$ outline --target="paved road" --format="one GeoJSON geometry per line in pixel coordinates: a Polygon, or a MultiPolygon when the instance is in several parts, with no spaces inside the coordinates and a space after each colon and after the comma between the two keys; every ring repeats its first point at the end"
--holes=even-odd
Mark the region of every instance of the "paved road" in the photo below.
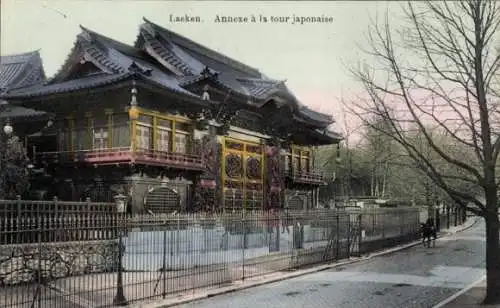
{"type": "Polygon", "coordinates": [[[184,307],[217,308],[232,307],[245,308],[266,307],[330,307],[354,308],[367,307],[373,308],[382,307],[429,308],[480,278],[484,274],[485,258],[484,224],[482,220],[469,229],[438,241],[435,248],[425,248],[421,246],[336,269],[316,273],[276,283],[219,296],[180,306],[184,307]]]}

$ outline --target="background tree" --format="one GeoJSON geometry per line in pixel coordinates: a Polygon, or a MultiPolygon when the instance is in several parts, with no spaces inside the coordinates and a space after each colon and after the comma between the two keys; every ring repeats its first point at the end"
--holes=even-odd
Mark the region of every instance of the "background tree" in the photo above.
{"type": "Polygon", "coordinates": [[[18,196],[24,195],[29,190],[29,179],[28,172],[29,160],[27,156],[21,140],[14,134],[10,125],[6,125],[4,134],[0,135],[1,138],[0,143],[0,199],[14,199],[18,196]]]}
{"type": "Polygon", "coordinates": [[[387,15],[383,23],[374,22],[368,33],[370,47],[365,50],[370,59],[368,64],[351,70],[364,87],[368,98],[354,101],[346,106],[366,124],[390,137],[402,147],[418,169],[422,171],[433,183],[459,205],[485,218],[487,246],[486,250],[487,294],[484,303],[500,304],[500,264],[498,202],[498,183],[495,167],[500,150],[499,99],[496,82],[500,63],[498,48],[500,11],[496,1],[469,0],[456,2],[430,1],[412,4],[408,3],[404,8],[405,24],[392,29],[387,15]],[[385,119],[390,125],[390,130],[370,125],[370,118],[374,116],[385,119]],[[460,150],[444,145],[438,137],[444,135],[460,150]],[[421,138],[414,138],[416,131],[421,138]],[[436,130],[442,134],[433,134],[436,130]]]}

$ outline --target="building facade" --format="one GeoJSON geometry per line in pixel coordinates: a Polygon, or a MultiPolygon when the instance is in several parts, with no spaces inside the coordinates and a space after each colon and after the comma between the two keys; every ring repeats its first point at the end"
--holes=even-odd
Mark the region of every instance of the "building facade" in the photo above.
{"type": "Polygon", "coordinates": [[[43,168],[44,174],[39,186],[45,198],[56,196],[62,200],[78,200],[88,198],[94,201],[109,201],[118,193],[129,195],[130,211],[158,213],[178,211],[261,209],[288,207],[304,209],[317,206],[318,187],[333,176],[315,170],[313,151],[316,146],[339,143],[341,136],[327,129],[334,121],[330,116],[313,111],[299,102],[282,81],[272,80],[255,69],[190,40],[145,19],[134,46],[124,44],[82,27],[74,46],[61,68],[54,77],[40,84],[5,91],[1,97],[10,104],[54,114],[53,129],[26,140],[30,155],[38,167],[43,168]]]}

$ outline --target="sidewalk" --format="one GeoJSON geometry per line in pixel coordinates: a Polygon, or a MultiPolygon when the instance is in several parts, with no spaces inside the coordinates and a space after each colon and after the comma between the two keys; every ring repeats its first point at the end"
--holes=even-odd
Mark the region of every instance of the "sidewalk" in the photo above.
{"type": "Polygon", "coordinates": [[[461,291],[456,294],[458,296],[451,297],[449,302],[444,302],[441,304],[434,307],[435,308],[477,308],[490,308],[494,307],[496,308],[500,308],[500,305],[480,305],[486,294],[486,281],[484,278],[483,280],[461,291]]]}

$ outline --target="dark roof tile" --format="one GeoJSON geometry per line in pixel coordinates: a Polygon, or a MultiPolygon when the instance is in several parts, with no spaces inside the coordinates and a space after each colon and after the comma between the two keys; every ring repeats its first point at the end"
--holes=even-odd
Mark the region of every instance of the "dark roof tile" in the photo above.
{"type": "Polygon", "coordinates": [[[42,62],[38,50],[36,51],[20,54],[1,56],[0,59],[0,91],[5,91],[9,89],[22,87],[44,82],[46,80],[42,62]]]}
{"type": "Polygon", "coordinates": [[[68,92],[111,84],[118,81],[124,80],[132,75],[132,73],[123,73],[121,74],[101,74],[73,80],[47,85],[36,85],[19,89],[15,89],[1,95],[4,99],[12,99],[38,96],[68,92]]]}

